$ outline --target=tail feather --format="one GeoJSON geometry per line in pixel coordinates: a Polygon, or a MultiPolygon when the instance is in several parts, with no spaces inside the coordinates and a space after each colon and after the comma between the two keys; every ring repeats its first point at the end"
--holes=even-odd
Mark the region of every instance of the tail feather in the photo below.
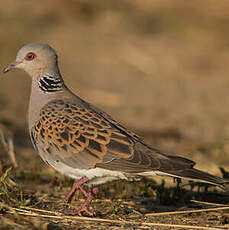
{"type": "Polygon", "coordinates": [[[189,169],[179,170],[180,171],[163,172],[164,175],[170,175],[170,176],[182,178],[206,183],[218,186],[222,188],[222,189],[226,189],[225,184],[228,183],[225,179],[218,177],[194,168],[187,168],[189,169]]]}

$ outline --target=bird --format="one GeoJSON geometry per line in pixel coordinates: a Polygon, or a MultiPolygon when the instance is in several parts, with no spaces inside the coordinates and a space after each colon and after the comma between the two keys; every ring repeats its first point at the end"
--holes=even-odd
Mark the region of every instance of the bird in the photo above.
{"type": "Polygon", "coordinates": [[[225,181],[224,179],[194,168],[195,162],[189,159],[179,156],[166,154],[157,149],[152,147],[144,142],[143,139],[122,125],[105,112],[82,99],[71,91],[66,85],[60,72],[58,65],[58,57],[56,51],[49,44],[32,43],[24,46],[17,53],[16,60],[3,69],[3,74],[13,69],[20,69],[25,71],[32,78],[28,118],[29,133],[34,147],[44,161],[60,173],[75,180],[71,190],[66,196],[65,201],[70,203],[76,191],[80,190],[85,197],[85,201],[80,208],[75,208],[69,211],[70,215],[94,214],[90,207],[91,202],[99,191],[98,186],[116,180],[133,180],[140,179],[144,177],[163,176],[169,176],[177,178],[183,178],[215,185],[223,188],[225,181]]]}

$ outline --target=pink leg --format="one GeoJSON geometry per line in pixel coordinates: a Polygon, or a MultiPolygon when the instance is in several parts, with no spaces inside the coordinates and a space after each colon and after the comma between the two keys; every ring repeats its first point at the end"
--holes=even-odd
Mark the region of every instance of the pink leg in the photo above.
{"type": "Polygon", "coordinates": [[[77,189],[79,189],[83,192],[84,196],[86,194],[88,194],[84,188],[83,185],[85,183],[89,180],[88,179],[85,175],[85,177],[83,177],[74,183],[70,192],[69,192],[64,200],[65,202],[70,203],[71,203],[72,198],[74,195],[77,189]]]}
{"type": "Polygon", "coordinates": [[[72,210],[68,210],[68,213],[74,215],[74,214],[78,214],[81,215],[81,213],[85,211],[87,214],[92,215],[93,215],[93,213],[89,208],[89,206],[91,202],[95,197],[98,191],[98,188],[96,187],[92,188],[90,192],[87,192],[84,187],[83,184],[87,182],[88,180],[88,178],[86,177],[82,177],[82,178],[74,183],[72,188],[71,190],[68,194],[65,199],[66,202],[70,203],[77,189],[80,189],[81,191],[87,199],[86,200],[80,208],[79,210],[74,209],[72,210]]]}

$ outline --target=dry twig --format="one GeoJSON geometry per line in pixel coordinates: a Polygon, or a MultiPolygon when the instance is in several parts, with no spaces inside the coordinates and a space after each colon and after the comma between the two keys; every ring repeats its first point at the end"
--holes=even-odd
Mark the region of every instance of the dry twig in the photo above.
{"type": "Polygon", "coordinates": [[[227,206],[225,207],[209,208],[204,209],[190,210],[178,211],[168,212],[154,213],[150,213],[144,214],[147,216],[156,216],[171,215],[182,214],[197,213],[203,212],[216,211],[225,210],[229,210],[229,206],[227,206]]]}
{"type": "Polygon", "coordinates": [[[220,207],[224,206],[222,207],[228,207],[228,205],[224,204],[214,203],[201,201],[195,200],[189,200],[192,202],[201,204],[205,205],[218,206],[222,206],[220,207]]]}

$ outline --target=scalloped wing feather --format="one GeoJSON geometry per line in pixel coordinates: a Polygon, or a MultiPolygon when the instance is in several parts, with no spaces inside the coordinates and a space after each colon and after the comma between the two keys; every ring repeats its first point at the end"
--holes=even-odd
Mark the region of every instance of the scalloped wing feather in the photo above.
{"type": "Polygon", "coordinates": [[[38,144],[40,149],[48,154],[54,155],[58,155],[63,161],[72,160],[75,162],[74,167],[83,168],[95,167],[96,164],[104,162],[104,160],[108,162],[120,158],[126,159],[131,157],[134,153],[134,144],[130,137],[127,136],[112,126],[109,122],[105,120],[99,115],[78,104],[75,104],[69,101],[55,100],[44,106],[40,112],[40,117],[35,123],[31,131],[32,140],[35,146],[38,144]]]}

